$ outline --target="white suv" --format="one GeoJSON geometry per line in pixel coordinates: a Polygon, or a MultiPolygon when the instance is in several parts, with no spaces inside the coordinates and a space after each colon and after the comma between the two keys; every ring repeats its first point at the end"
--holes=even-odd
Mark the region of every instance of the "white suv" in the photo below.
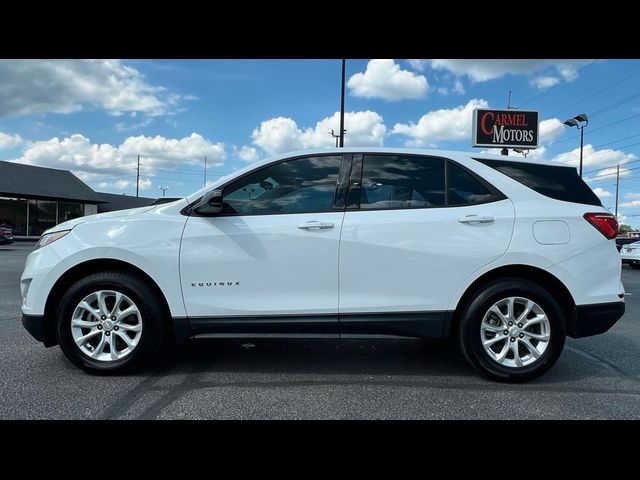
{"type": "Polygon", "coordinates": [[[579,337],[605,333],[624,313],[621,261],[615,245],[617,222],[573,168],[507,157],[443,151],[348,148],[298,152],[249,166],[188,197],[170,203],[79,218],[47,230],[29,257],[21,279],[23,324],[32,335],[47,346],[58,344],[73,363],[91,373],[108,373],[141,368],[167,346],[194,337],[374,337],[454,338],[470,363],[486,376],[503,381],[522,381],[539,375],[552,366],[562,351],[566,336],[579,337]]]}

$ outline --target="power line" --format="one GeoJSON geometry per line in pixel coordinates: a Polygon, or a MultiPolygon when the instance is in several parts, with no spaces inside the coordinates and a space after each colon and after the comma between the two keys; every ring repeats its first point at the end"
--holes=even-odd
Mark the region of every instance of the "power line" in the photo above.
{"type": "Polygon", "coordinates": [[[594,173],[600,171],[606,170],[607,169],[614,168],[618,165],[620,165],[624,166],[633,163],[640,162],[640,158],[639,160],[634,160],[632,161],[619,164],[612,165],[584,172],[585,175],[590,173],[594,173]]]}
{"type": "MultiPolygon", "coordinates": [[[[619,107],[620,106],[633,100],[640,97],[640,92],[637,92],[629,96],[619,100],[602,108],[601,109],[589,114],[589,117],[592,118],[596,117],[601,114],[619,107]]],[[[564,124],[540,136],[540,138],[548,136],[561,131],[568,127],[564,124]]],[[[592,132],[596,130],[590,130],[592,132]]]]}
{"type": "MultiPolygon", "coordinates": [[[[614,125],[639,117],[640,113],[634,115],[605,125],[594,129],[589,130],[590,134],[607,128],[614,125]]],[[[571,137],[547,144],[547,146],[551,146],[560,143],[568,141],[579,137],[579,134],[571,137]]]]}
{"type": "MultiPolygon", "coordinates": [[[[636,134],[621,138],[617,140],[612,141],[602,144],[597,145],[599,146],[594,146],[594,148],[599,148],[610,145],[614,143],[616,143],[620,141],[635,137],[640,136],[640,132],[639,134],[636,134]]],[[[624,147],[617,147],[620,148],[626,148],[624,147]]]]}
{"type": "Polygon", "coordinates": [[[595,97],[603,93],[612,89],[616,86],[636,76],[640,75],[640,73],[636,73],[625,78],[617,82],[594,93],[572,104],[557,111],[549,116],[554,117],[560,113],[581,103],[585,101],[595,97]]]}
{"type": "MultiPolygon", "coordinates": [[[[595,181],[599,181],[604,178],[612,175],[616,175],[615,171],[612,173],[600,175],[586,179],[584,180],[595,181]]],[[[633,167],[635,168],[631,168],[624,170],[623,174],[627,172],[636,170],[640,169],[640,167],[633,167]]],[[[608,167],[611,168],[613,167],[608,167]]]]}
{"type": "Polygon", "coordinates": [[[639,97],[640,97],[640,92],[636,92],[636,93],[624,98],[617,101],[612,104],[595,111],[589,117],[595,117],[620,106],[639,97]]]}
{"type": "MultiPolygon", "coordinates": [[[[605,170],[607,169],[614,168],[618,165],[626,165],[640,161],[640,159],[630,161],[621,163],[620,162],[612,165],[603,167],[585,172],[583,174],[587,174],[605,170]]],[[[608,153],[607,151],[599,151],[601,152],[596,152],[589,156],[585,158],[592,159],[597,157],[608,153]]],[[[631,144],[625,145],[617,148],[621,149],[628,148],[634,146],[640,145],[640,142],[636,142],[631,144]]],[[[595,146],[592,148],[599,148],[604,145],[595,146]]]]}
{"type": "MultiPolygon", "coordinates": [[[[555,88],[562,84],[562,82],[560,82],[546,90],[536,95],[518,106],[519,109],[528,104],[538,99],[551,91],[555,88]]],[[[577,73],[580,73],[592,65],[596,63],[596,59],[583,67],[577,70],[577,73]]]]}

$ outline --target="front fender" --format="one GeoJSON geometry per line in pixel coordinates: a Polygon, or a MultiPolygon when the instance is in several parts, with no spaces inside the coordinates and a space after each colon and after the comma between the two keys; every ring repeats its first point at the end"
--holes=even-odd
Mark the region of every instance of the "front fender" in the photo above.
{"type": "Polygon", "coordinates": [[[29,258],[22,278],[33,278],[27,304],[23,308],[23,313],[30,315],[42,315],[50,292],[54,285],[66,272],[80,264],[94,260],[115,260],[127,263],[145,272],[158,286],[166,298],[172,316],[186,316],[179,279],[179,255],[180,241],[186,218],[174,212],[163,213],[164,209],[159,208],[145,214],[111,219],[95,220],[77,225],[63,238],[32,253],[29,258]]]}

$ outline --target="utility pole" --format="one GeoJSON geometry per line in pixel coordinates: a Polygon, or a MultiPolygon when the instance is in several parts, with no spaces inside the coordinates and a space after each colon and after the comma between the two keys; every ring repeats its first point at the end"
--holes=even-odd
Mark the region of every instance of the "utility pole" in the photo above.
{"type": "MultiPolygon", "coordinates": [[[[507,109],[511,109],[511,100],[512,92],[510,89],[508,92],[508,98],[507,109]]],[[[507,148],[503,148],[500,153],[502,154],[500,155],[508,156],[509,153],[507,148]]]]}
{"type": "MultiPolygon", "coordinates": [[[[580,130],[581,135],[580,150],[579,171],[579,175],[581,179],[582,177],[583,163],[583,153],[584,133],[584,125],[580,130]]],[[[619,165],[618,167],[618,173],[619,171],[619,165]]]]}
{"type": "Polygon", "coordinates": [[[345,134],[344,125],[344,113],[345,91],[345,78],[346,73],[345,69],[346,65],[346,59],[342,59],[342,72],[341,95],[341,99],[340,122],[340,128],[339,137],[340,135],[339,146],[344,148],[344,132],[345,134]]]}
{"type": "Polygon", "coordinates": [[[207,158],[205,154],[204,159],[204,182],[203,187],[206,187],[207,168],[207,158]]]}
{"type": "Polygon", "coordinates": [[[616,176],[616,187],[615,208],[615,215],[617,221],[618,215],[618,202],[619,182],[619,178],[620,166],[618,163],[617,167],[616,176]]]}
{"type": "Polygon", "coordinates": [[[137,160],[137,171],[136,190],[136,197],[140,196],[139,195],[139,185],[140,167],[140,156],[138,153],[137,160]]]}
{"type": "Polygon", "coordinates": [[[339,143],[340,135],[336,135],[333,129],[330,130],[330,135],[335,139],[335,143],[336,149],[339,145],[339,143]]]}

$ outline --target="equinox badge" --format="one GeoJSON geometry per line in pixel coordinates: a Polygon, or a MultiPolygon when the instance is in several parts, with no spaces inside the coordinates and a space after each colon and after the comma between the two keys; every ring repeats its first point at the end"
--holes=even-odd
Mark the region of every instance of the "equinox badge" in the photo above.
{"type": "Polygon", "coordinates": [[[191,285],[193,287],[221,287],[240,286],[240,282],[238,281],[225,281],[221,282],[192,282],[191,285]]]}

